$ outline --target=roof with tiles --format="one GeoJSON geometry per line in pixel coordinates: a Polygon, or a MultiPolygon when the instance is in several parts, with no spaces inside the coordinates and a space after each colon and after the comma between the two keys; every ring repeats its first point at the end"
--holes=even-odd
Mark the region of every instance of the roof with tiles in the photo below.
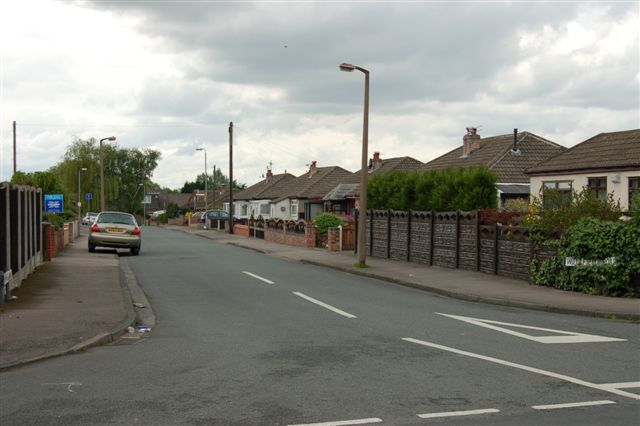
{"type": "Polygon", "coordinates": [[[566,148],[553,142],[529,132],[524,131],[517,134],[517,151],[513,152],[513,134],[509,134],[484,138],[479,138],[479,147],[463,157],[464,145],[457,148],[425,164],[420,170],[439,170],[454,167],[486,166],[496,174],[500,183],[529,183],[529,176],[525,173],[528,169],[565,151],[566,148]]]}
{"type": "Polygon", "coordinates": [[[234,200],[272,199],[281,196],[280,192],[286,188],[287,184],[296,179],[294,175],[287,173],[282,173],[266,178],[259,182],[234,195],[234,200]]]}
{"type": "Polygon", "coordinates": [[[325,195],[339,184],[345,182],[353,173],[338,166],[326,167],[316,167],[314,162],[309,171],[290,182],[284,187],[280,197],[274,201],[278,201],[287,198],[310,199],[322,199],[325,195]]]}
{"type": "MultiPolygon", "coordinates": [[[[373,176],[397,171],[417,171],[425,164],[420,161],[408,156],[385,159],[381,159],[374,154],[374,159],[371,160],[372,166],[369,171],[369,176],[373,176]],[[376,158],[380,159],[376,166],[376,158]]],[[[341,183],[360,183],[360,170],[359,170],[351,175],[347,181],[341,183]]]]}
{"type": "Polygon", "coordinates": [[[640,129],[605,133],[601,133],[581,143],[576,145],[559,155],[529,169],[528,174],[574,173],[584,171],[615,169],[640,169],[640,129]]]}

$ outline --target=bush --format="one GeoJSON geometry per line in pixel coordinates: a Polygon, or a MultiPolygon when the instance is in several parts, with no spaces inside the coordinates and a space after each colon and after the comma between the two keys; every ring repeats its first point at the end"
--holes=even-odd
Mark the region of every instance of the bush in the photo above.
{"type": "Polygon", "coordinates": [[[173,203],[169,203],[166,210],[166,214],[168,218],[175,218],[179,216],[181,212],[181,210],[177,204],[172,202],[173,203]]]}
{"type": "Polygon", "coordinates": [[[420,172],[396,172],[374,176],[368,184],[368,203],[370,208],[381,209],[436,211],[471,210],[489,208],[495,208],[497,204],[496,176],[485,167],[471,167],[469,168],[452,168],[444,170],[420,172]]]}
{"type": "Polygon", "coordinates": [[[44,215],[43,220],[47,222],[52,223],[51,224],[55,230],[61,229],[64,225],[66,219],[62,216],[52,212],[46,212],[48,213],[44,213],[44,215]]]}
{"type": "Polygon", "coordinates": [[[579,192],[572,191],[570,199],[565,202],[563,195],[554,190],[546,190],[543,194],[543,199],[535,196],[530,207],[530,212],[522,221],[528,226],[537,225],[544,230],[566,230],[583,218],[594,218],[607,221],[616,221],[623,214],[619,201],[614,201],[613,194],[608,194],[607,200],[598,199],[593,191],[586,187],[579,192]]]}
{"type": "Polygon", "coordinates": [[[165,224],[169,223],[168,222],[168,218],[167,213],[163,213],[159,215],[158,214],[157,221],[158,219],[158,223],[165,224]]]}
{"type": "Polygon", "coordinates": [[[600,294],[610,296],[638,296],[635,282],[640,274],[640,224],[632,222],[618,222],[604,221],[592,218],[584,218],[573,226],[558,240],[547,240],[542,236],[540,228],[536,228],[534,241],[538,246],[557,247],[557,257],[541,261],[533,260],[531,270],[532,281],[537,284],[556,287],[561,289],[579,291],[591,294],[600,294]],[[616,262],[612,264],[565,266],[566,257],[590,260],[603,260],[614,257],[616,262]]]}
{"type": "Polygon", "coordinates": [[[338,226],[344,223],[343,221],[332,213],[323,213],[318,215],[314,219],[314,224],[317,231],[321,234],[326,234],[329,228],[338,226]]]}

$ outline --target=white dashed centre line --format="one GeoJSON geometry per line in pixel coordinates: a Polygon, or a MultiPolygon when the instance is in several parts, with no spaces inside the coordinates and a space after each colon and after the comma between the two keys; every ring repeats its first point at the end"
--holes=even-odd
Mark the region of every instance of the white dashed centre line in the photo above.
{"type": "Polygon", "coordinates": [[[289,425],[287,426],[338,426],[361,425],[366,424],[379,423],[383,420],[379,418],[368,418],[366,419],[360,419],[341,421],[314,423],[305,424],[289,425]]]}
{"type": "Polygon", "coordinates": [[[274,282],[265,278],[259,276],[250,272],[246,271],[241,271],[245,274],[262,281],[268,284],[275,284],[274,282]]]}
{"type": "Polygon", "coordinates": [[[519,369],[572,383],[586,387],[600,390],[640,401],[640,395],[615,388],[606,385],[600,385],[565,375],[520,364],[500,359],[461,350],[445,346],[412,338],[401,338],[405,341],[450,352],[461,355],[479,359],[506,366],[519,369]]]}
{"type": "Polygon", "coordinates": [[[493,409],[482,409],[461,411],[445,412],[434,413],[420,414],[416,416],[426,419],[429,418],[440,418],[447,417],[464,416],[484,414],[497,413],[501,410],[491,408],[493,409]]]}
{"type": "Polygon", "coordinates": [[[547,410],[568,408],[581,407],[594,406],[611,404],[615,404],[615,401],[605,400],[598,401],[591,401],[571,403],[556,404],[542,405],[532,406],[533,409],[540,410],[547,410]]]}
{"type": "Polygon", "coordinates": [[[299,292],[293,292],[293,294],[298,296],[306,300],[318,305],[334,312],[347,318],[358,318],[353,315],[332,306],[299,292]]]}

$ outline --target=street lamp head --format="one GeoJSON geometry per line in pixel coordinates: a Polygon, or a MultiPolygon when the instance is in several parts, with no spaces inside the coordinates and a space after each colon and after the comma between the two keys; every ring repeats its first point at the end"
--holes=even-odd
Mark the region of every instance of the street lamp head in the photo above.
{"type": "Polygon", "coordinates": [[[348,63],[343,63],[339,65],[340,70],[342,71],[349,72],[353,72],[356,68],[356,66],[348,63]]]}
{"type": "Polygon", "coordinates": [[[203,147],[199,148],[196,148],[196,151],[206,151],[205,148],[201,148],[203,147]]]}
{"type": "Polygon", "coordinates": [[[86,167],[82,167],[81,170],[82,171],[87,171],[87,168],[86,167]]]}
{"type": "Polygon", "coordinates": [[[116,137],[115,136],[111,136],[107,138],[106,139],[110,141],[115,141],[116,139],[116,137]]]}

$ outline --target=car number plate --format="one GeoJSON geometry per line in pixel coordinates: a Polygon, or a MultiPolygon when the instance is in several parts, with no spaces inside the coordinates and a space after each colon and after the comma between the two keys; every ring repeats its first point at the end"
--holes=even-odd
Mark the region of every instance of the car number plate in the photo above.
{"type": "Polygon", "coordinates": [[[107,228],[107,232],[112,233],[122,233],[126,232],[126,230],[121,228],[107,228]]]}

